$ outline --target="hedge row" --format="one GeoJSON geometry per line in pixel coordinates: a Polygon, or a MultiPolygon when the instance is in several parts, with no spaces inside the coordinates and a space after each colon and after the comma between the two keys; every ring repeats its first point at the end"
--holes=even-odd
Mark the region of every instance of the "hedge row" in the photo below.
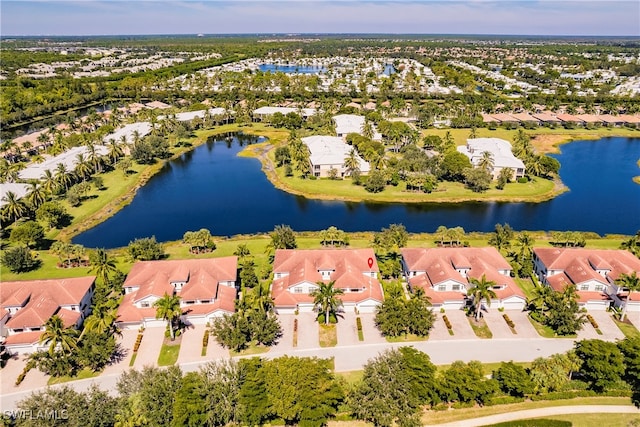
{"type": "Polygon", "coordinates": [[[452,326],[447,316],[445,315],[442,316],[443,320],[447,328],[447,329],[451,330],[452,328],[452,326]]]}
{"type": "Polygon", "coordinates": [[[502,316],[510,328],[515,329],[515,325],[513,321],[511,320],[507,314],[503,314],[503,316],[502,316]]]}
{"type": "Polygon", "coordinates": [[[589,314],[587,314],[587,318],[588,320],[594,328],[595,329],[599,329],[599,325],[598,324],[593,317],[589,314]]]}
{"type": "Polygon", "coordinates": [[[202,344],[205,349],[208,346],[209,336],[210,335],[209,330],[205,330],[204,332],[202,344]]]}
{"type": "Polygon", "coordinates": [[[362,325],[360,317],[357,317],[356,319],[357,329],[360,333],[362,330],[362,325]]]}
{"type": "Polygon", "coordinates": [[[134,345],[133,350],[134,353],[138,351],[139,347],[143,337],[143,334],[141,333],[139,333],[137,337],[136,341],[134,345]]]}

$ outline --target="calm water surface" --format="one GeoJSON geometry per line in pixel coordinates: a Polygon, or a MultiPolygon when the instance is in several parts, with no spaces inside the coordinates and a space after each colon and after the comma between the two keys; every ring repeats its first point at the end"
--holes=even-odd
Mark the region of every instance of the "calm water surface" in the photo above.
{"type": "Polygon", "coordinates": [[[160,241],[181,239],[185,231],[207,228],[215,235],[229,235],[272,231],[275,224],[289,224],[295,230],[321,230],[334,225],[346,231],[378,230],[392,223],[403,223],[410,232],[432,232],[440,225],[451,227],[461,225],[466,231],[492,231],[495,224],[508,222],[515,230],[572,230],[632,234],[640,229],[640,186],[632,181],[633,176],[640,174],[636,161],[640,158],[640,138],[607,138],[597,141],[579,141],[564,145],[558,158],[562,164],[561,177],[571,190],[550,201],[542,203],[383,204],[311,200],[276,189],[266,178],[257,159],[236,157],[244,145],[258,142],[258,137],[239,135],[209,142],[169,163],[138,192],[132,203],[108,220],[78,236],[73,241],[91,247],[111,247],[125,246],[135,238],[155,235],[160,241]]]}

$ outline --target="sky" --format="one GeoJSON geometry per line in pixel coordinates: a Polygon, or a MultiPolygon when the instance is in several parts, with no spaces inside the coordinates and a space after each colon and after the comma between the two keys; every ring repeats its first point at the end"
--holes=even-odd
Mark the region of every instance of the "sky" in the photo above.
{"type": "Polygon", "coordinates": [[[354,33],[555,35],[640,36],[640,1],[594,0],[437,0],[287,0],[283,1],[261,0],[202,0],[168,1],[124,0],[84,0],[68,1],[0,0],[0,32],[1,36],[54,35],[224,34],[266,33],[354,33]]]}

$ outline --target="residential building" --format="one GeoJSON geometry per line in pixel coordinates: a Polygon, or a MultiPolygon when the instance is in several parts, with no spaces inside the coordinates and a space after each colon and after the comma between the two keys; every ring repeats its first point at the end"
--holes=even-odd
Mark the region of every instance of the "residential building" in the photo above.
{"type": "MultiPolygon", "coordinates": [[[[345,140],[348,134],[353,133],[363,135],[366,123],[366,120],[364,116],[349,114],[342,114],[331,117],[335,121],[336,132],[337,136],[345,140]]],[[[378,141],[382,141],[382,135],[376,130],[374,125],[372,123],[372,139],[378,141]]]]}
{"type": "MultiPolygon", "coordinates": [[[[81,146],[77,147],[74,147],[54,157],[46,159],[46,160],[40,163],[33,163],[23,169],[19,173],[19,177],[24,180],[33,179],[43,179],[46,170],[48,170],[55,175],[59,164],[63,164],[68,172],[73,172],[78,162],[77,155],[83,155],[87,160],[89,155],[89,149],[85,146],[81,146]]],[[[106,146],[100,145],[95,145],[95,152],[100,156],[106,156],[109,150],[106,146]]]]}
{"type": "Polygon", "coordinates": [[[457,146],[458,151],[466,155],[474,166],[477,166],[482,160],[484,152],[488,152],[492,155],[493,166],[489,171],[496,180],[502,169],[511,168],[513,172],[512,179],[516,179],[525,176],[525,166],[522,161],[513,155],[511,145],[508,141],[497,138],[477,138],[473,139],[467,139],[467,146],[457,146]]]}
{"type": "Polygon", "coordinates": [[[327,283],[334,281],[334,287],[341,290],[345,293],[339,296],[343,303],[344,311],[355,310],[365,313],[374,312],[376,307],[383,302],[383,293],[381,285],[378,279],[379,270],[373,249],[324,249],[320,250],[276,250],[273,268],[274,280],[271,286],[271,293],[277,313],[311,312],[314,308],[312,292],[319,288],[318,282],[327,283]]]}
{"type": "MultiPolygon", "coordinates": [[[[534,264],[535,272],[541,282],[552,287],[555,291],[561,291],[568,286],[575,286],[579,297],[578,304],[590,310],[604,310],[612,304],[621,307],[629,293],[614,283],[623,274],[640,273],[640,260],[628,251],[622,250],[599,250],[579,248],[534,248],[534,264]]],[[[628,311],[640,311],[640,293],[631,293],[632,298],[629,302],[628,311]]]]}
{"type": "Polygon", "coordinates": [[[29,193],[30,185],[22,183],[16,183],[4,182],[0,187],[0,208],[4,207],[7,202],[5,196],[10,192],[14,193],[19,200],[24,197],[29,193]]]}
{"type": "Polygon", "coordinates": [[[401,248],[403,273],[411,290],[422,289],[430,299],[434,308],[459,309],[469,303],[467,295],[472,287],[469,278],[481,279],[484,275],[487,281],[495,282],[493,289],[497,296],[489,305],[493,308],[502,308],[512,310],[520,310],[524,308],[526,299],[524,294],[511,277],[512,267],[494,247],[472,248],[401,248]]]}
{"type": "Polygon", "coordinates": [[[253,111],[253,117],[257,119],[263,120],[271,116],[276,113],[280,113],[286,115],[289,113],[294,113],[299,115],[303,118],[307,118],[312,116],[316,114],[316,109],[310,108],[279,107],[269,106],[265,106],[257,109],[253,111]]]}
{"type": "Polygon", "coordinates": [[[205,259],[146,261],[136,262],[124,282],[125,296],[119,308],[117,322],[121,328],[134,328],[166,325],[163,319],[156,319],[156,309],[153,304],[165,295],[178,295],[183,313],[182,318],[185,323],[202,324],[209,322],[216,317],[235,312],[237,269],[237,257],[228,257],[205,259]]]}
{"type": "Polygon", "coordinates": [[[91,311],[91,302],[95,287],[95,276],[74,278],[21,281],[4,281],[0,283],[0,332],[7,350],[12,353],[30,353],[40,349],[39,340],[47,322],[52,316],[57,315],[62,319],[65,327],[79,328],[91,311]]]}
{"type": "MultiPolygon", "coordinates": [[[[350,172],[345,168],[345,158],[349,156],[354,147],[347,144],[339,137],[317,135],[301,138],[302,142],[308,147],[310,154],[310,161],[311,173],[317,177],[326,177],[331,176],[331,170],[335,169],[338,177],[350,176],[350,172]]],[[[366,174],[371,170],[370,164],[356,154],[358,161],[361,173],[366,174]]]]}

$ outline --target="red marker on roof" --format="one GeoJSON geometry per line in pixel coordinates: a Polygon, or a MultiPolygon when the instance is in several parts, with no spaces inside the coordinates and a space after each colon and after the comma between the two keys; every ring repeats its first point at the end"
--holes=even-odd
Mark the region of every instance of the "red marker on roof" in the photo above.
{"type": "Polygon", "coordinates": [[[368,258],[368,264],[369,268],[372,268],[374,262],[373,258],[369,257],[371,258],[368,258]]]}

